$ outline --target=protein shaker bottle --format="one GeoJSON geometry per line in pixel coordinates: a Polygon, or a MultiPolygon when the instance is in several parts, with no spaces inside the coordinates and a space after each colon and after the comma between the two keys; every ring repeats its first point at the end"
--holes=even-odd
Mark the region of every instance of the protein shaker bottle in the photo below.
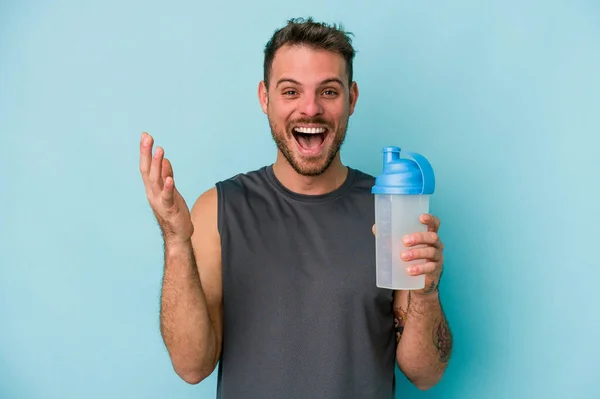
{"type": "Polygon", "coordinates": [[[412,276],[408,274],[407,269],[410,265],[424,262],[423,260],[403,261],[400,256],[402,252],[408,249],[403,242],[403,237],[407,234],[423,231],[427,231],[427,226],[419,221],[420,214],[429,213],[429,200],[435,189],[435,178],[433,170],[426,158],[419,154],[412,152],[401,152],[400,148],[392,146],[383,148],[383,169],[382,174],[378,176],[372,189],[375,199],[376,251],[376,287],[398,290],[406,290],[423,289],[425,284],[424,275],[412,276]],[[409,158],[400,158],[405,155],[409,158]]]}

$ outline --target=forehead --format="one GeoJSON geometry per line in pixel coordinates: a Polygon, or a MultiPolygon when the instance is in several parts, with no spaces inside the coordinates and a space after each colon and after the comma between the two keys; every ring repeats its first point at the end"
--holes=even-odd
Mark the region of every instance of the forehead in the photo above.
{"type": "Polygon", "coordinates": [[[293,79],[307,85],[317,84],[325,79],[337,78],[343,81],[346,81],[346,69],[345,60],[340,54],[324,50],[314,49],[307,46],[292,46],[286,45],[277,50],[273,62],[271,70],[271,81],[275,85],[279,79],[293,79]]]}

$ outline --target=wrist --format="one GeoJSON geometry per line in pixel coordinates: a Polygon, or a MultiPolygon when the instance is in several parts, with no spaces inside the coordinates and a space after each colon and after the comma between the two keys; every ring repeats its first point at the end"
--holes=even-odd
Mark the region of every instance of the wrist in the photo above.
{"type": "Polygon", "coordinates": [[[164,246],[165,256],[170,257],[187,256],[191,252],[192,248],[191,239],[182,239],[174,237],[165,237],[164,242],[164,246]]]}
{"type": "Polygon", "coordinates": [[[411,300],[415,300],[425,302],[437,302],[439,299],[439,292],[437,288],[434,290],[429,292],[429,291],[425,292],[422,290],[416,290],[410,291],[411,296],[411,300]]]}
{"type": "Polygon", "coordinates": [[[436,310],[440,307],[440,299],[437,290],[429,293],[420,293],[416,291],[409,291],[409,301],[408,312],[410,315],[410,317],[428,317],[436,310]]]}

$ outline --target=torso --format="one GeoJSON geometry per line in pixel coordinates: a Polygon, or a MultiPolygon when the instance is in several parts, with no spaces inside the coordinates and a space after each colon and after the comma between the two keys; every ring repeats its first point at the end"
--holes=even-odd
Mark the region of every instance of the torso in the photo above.
{"type": "Polygon", "coordinates": [[[373,198],[370,191],[374,178],[351,168],[345,183],[332,193],[320,196],[304,196],[287,191],[276,179],[270,166],[216,184],[219,195],[219,231],[222,243],[223,303],[223,339],[222,356],[219,366],[218,396],[224,399],[245,397],[276,398],[393,398],[395,355],[392,303],[394,292],[375,287],[375,241],[371,229],[374,222],[373,198]]]}

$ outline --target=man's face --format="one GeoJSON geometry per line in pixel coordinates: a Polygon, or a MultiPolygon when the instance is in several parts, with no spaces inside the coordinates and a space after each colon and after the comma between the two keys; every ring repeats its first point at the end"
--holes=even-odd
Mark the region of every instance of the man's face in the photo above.
{"type": "Polygon", "coordinates": [[[305,46],[284,46],[277,51],[272,66],[269,85],[267,89],[261,81],[259,88],[259,96],[263,110],[268,116],[273,138],[277,144],[279,149],[297,173],[306,176],[315,176],[324,172],[338,153],[345,137],[349,116],[353,113],[358,94],[355,82],[349,87],[345,61],[342,56],[335,53],[312,49],[305,46]]]}

